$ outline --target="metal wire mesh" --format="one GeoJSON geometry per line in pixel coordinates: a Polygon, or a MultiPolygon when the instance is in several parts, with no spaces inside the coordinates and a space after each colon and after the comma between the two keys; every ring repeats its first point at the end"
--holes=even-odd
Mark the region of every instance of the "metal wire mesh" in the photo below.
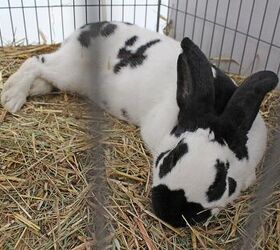
{"type": "Polygon", "coordinates": [[[276,0],[239,0],[233,1],[207,0],[203,1],[195,0],[19,0],[0,0],[0,47],[9,44],[16,44],[27,45],[37,43],[55,43],[60,42],[74,30],[85,23],[95,22],[103,20],[114,20],[134,23],[155,31],[162,32],[180,41],[185,35],[191,37],[212,60],[221,68],[229,72],[247,75],[258,70],[267,69],[280,74],[280,30],[279,26],[280,2],[276,0]]]}
{"type": "Polygon", "coordinates": [[[280,31],[279,24],[280,2],[273,0],[251,0],[245,1],[241,0],[233,1],[208,0],[204,1],[194,0],[191,1],[169,0],[167,4],[161,5],[168,10],[169,23],[171,27],[170,33],[174,38],[179,40],[186,36],[191,37],[212,60],[221,68],[229,72],[247,75],[253,72],[264,69],[271,70],[275,72],[279,75],[280,66],[279,62],[280,54],[280,31]]]}

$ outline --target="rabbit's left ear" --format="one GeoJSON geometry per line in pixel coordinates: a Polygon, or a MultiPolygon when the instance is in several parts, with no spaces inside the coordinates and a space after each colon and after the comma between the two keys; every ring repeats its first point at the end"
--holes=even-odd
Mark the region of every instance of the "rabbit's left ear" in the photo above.
{"type": "Polygon", "coordinates": [[[178,118],[178,126],[186,128],[190,130],[197,126],[196,122],[196,118],[200,118],[207,113],[214,113],[214,80],[212,72],[211,65],[206,57],[200,49],[188,38],[184,38],[181,44],[183,51],[178,57],[177,66],[177,102],[180,110],[178,118]]]}

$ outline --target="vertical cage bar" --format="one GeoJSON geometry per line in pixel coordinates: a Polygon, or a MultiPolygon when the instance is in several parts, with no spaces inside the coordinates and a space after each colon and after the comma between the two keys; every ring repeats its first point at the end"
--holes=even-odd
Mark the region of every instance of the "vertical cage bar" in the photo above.
{"type": "Polygon", "coordinates": [[[280,71],[280,63],[279,63],[277,71],[277,75],[279,75],[280,71]]]}
{"type": "Polygon", "coordinates": [[[60,0],[60,5],[61,19],[61,25],[62,31],[63,41],[65,39],[64,24],[64,18],[63,7],[62,0],[60,0]]]}
{"type": "Polygon", "coordinates": [[[145,22],[144,26],[146,29],[147,23],[147,12],[148,4],[148,0],[146,0],[145,5],[145,22]]]}
{"type": "Polygon", "coordinates": [[[202,48],[203,39],[204,37],[204,33],[206,21],[206,17],[208,6],[208,4],[209,0],[206,0],[206,4],[204,13],[203,22],[202,32],[200,44],[200,48],[202,48]]]}
{"type": "Polygon", "coordinates": [[[192,33],[192,41],[194,39],[194,35],[196,23],[197,11],[198,4],[198,0],[196,0],[195,7],[194,19],[192,33]]]}
{"type": "Polygon", "coordinates": [[[23,0],[21,0],[21,6],[23,19],[23,23],[25,35],[26,45],[29,45],[27,31],[26,22],[25,13],[24,9],[23,0]]]}
{"type": "Polygon", "coordinates": [[[88,24],[88,4],[87,0],[85,0],[85,12],[86,24],[88,24]]]}
{"type": "Polygon", "coordinates": [[[47,2],[48,13],[49,23],[50,34],[51,44],[53,44],[52,30],[51,21],[50,7],[49,0],[47,2]]]}
{"type": "Polygon", "coordinates": [[[264,23],[266,16],[267,9],[268,5],[268,0],[266,0],[266,2],[263,16],[261,25],[260,30],[259,36],[258,39],[257,44],[254,55],[254,59],[252,64],[251,73],[253,72],[256,60],[258,50],[261,37],[264,24],[264,23]]]}
{"type": "Polygon", "coordinates": [[[14,46],[16,41],[15,40],[15,33],[13,21],[12,12],[11,11],[10,0],[8,0],[8,5],[10,20],[11,25],[13,40],[13,42],[14,46]]]}
{"type": "Polygon", "coordinates": [[[98,9],[99,13],[99,21],[101,21],[101,0],[99,0],[99,7],[98,5],[99,11],[98,9]]]}
{"type": "Polygon", "coordinates": [[[228,17],[230,4],[230,0],[228,0],[228,3],[226,13],[225,25],[224,26],[222,38],[221,46],[220,50],[218,64],[218,68],[220,65],[221,59],[223,48],[225,36],[225,34],[227,26],[228,17]]]}
{"type": "MultiPolygon", "coordinates": [[[[111,10],[111,22],[113,20],[112,16],[113,18],[113,0],[111,0],[111,6],[110,4],[111,10]]],[[[137,0],[135,0],[135,1],[136,1],[137,0]]],[[[99,17],[99,19],[100,19],[100,18],[99,17]]]]}
{"type": "Polygon", "coordinates": [[[175,18],[174,33],[174,37],[176,40],[177,30],[177,22],[178,12],[179,0],[177,0],[176,9],[175,8],[176,13],[175,18]]]}
{"type": "Polygon", "coordinates": [[[37,33],[38,39],[38,43],[41,44],[40,35],[39,25],[38,16],[38,11],[36,3],[36,0],[34,0],[35,14],[36,19],[37,33]]]}
{"type": "Polygon", "coordinates": [[[254,9],[255,5],[255,0],[253,0],[252,9],[251,9],[249,22],[246,34],[247,34],[245,40],[245,44],[243,50],[241,59],[239,69],[239,74],[241,74],[242,67],[245,53],[247,45],[249,30],[250,32],[251,23],[254,9]]]}
{"type": "Polygon", "coordinates": [[[74,26],[74,30],[76,30],[76,19],[75,6],[75,0],[73,0],[73,7],[72,5],[73,9],[73,18],[74,26]]]}
{"type": "Polygon", "coordinates": [[[1,29],[0,27],[0,37],[1,47],[3,47],[3,41],[1,29]]]}
{"type": "Polygon", "coordinates": [[[188,0],[186,0],[185,10],[184,17],[183,34],[182,32],[183,36],[185,36],[186,22],[188,7],[188,2],[189,4],[188,0]]]}
{"type": "Polygon", "coordinates": [[[217,0],[217,2],[215,10],[215,15],[214,20],[212,33],[211,38],[209,53],[209,59],[211,56],[213,45],[213,41],[215,32],[217,17],[217,13],[219,4],[219,0],[217,0]]]}
{"type": "Polygon", "coordinates": [[[269,59],[271,52],[272,47],[275,35],[278,24],[279,17],[280,13],[280,5],[278,11],[278,12],[274,28],[272,38],[270,44],[269,50],[266,61],[265,68],[266,70],[267,68],[267,67],[269,59]]]}
{"type": "Polygon", "coordinates": [[[136,20],[136,0],[134,0],[134,11],[133,24],[135,24],[136,20]]]}
{"type": "Polygon", "coordinates": [[[124,22],[124,7],[125,3],[124,5],[124,0],[122,0],[122,22],[124,22]]]}
{"type": "Polygon", "coordinates": [[[158,0],[157,16],[156,31],[159,32],[160,19],[161,9],[161,0],[158,0]]]}
{"type": "Polygon", "coordinates": [[[230,59],[228,67],[228,72],[230,72],[231,62],[232,62],[233,52],[235,47],[235,43],[237,34],[238,28],[241,12],[243,1],[244,0],[240,0],[239,8],[238,13],[235,29],[234,35],[232,49],[231,47],[230,59]]]}

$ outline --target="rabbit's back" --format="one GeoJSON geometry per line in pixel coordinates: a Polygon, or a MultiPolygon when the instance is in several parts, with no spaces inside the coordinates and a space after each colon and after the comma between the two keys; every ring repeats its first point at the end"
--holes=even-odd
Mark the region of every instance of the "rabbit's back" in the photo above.
{"type": "Polygon", "coordinates": [[[170,38],[157,33],[139,27],[135,25],[115,22],[92,23],[83,27],[78,30],[70,37],[65,42],[61,49],[61,54],[68,49],[72,51],[77,48],[77,57],[81,57],[78,63],[85,65],[80,69],[89,76],[85,82],[83,88],[89,91],[85,91],[88,96],[114,115],[122,119],[127,120],[135,124],[140,124],[147,112],[164,99],[176,99],[176,68],[178,55],[181,51],[180,44],[176,41],[170,38]]]}

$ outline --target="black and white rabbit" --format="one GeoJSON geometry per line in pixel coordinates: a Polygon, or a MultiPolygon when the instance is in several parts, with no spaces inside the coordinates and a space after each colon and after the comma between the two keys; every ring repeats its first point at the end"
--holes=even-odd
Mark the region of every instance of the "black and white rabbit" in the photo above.
{"type": "Polygon", "coordinates": [[[247,78],[241,86],[237,87],[230,78],[217,68],[211,65],[197,46],[187,38],[180,43],[168,37],[125,23],[101,22],[83,26],[72,34],[56,52],[31,58],[25,61],[18,71],[9,78],[4,86],[1,97],[2,105],[11,112],[17,112],[29,96],[49,93],[53,87],[87,96],[109,112],[119,118],[140,126],[142,138],[154,157],[152,193],[152,205],[157,216],[174,226],[186,226],[186,220],[190,223],[204,221],[234,199],[255,180],[255,170],[265,151],[267,138],[266,126],[258,111],[265,94],[276,86],[278,79],[274,73],[267,71],[258,72],[247,78]]]}

